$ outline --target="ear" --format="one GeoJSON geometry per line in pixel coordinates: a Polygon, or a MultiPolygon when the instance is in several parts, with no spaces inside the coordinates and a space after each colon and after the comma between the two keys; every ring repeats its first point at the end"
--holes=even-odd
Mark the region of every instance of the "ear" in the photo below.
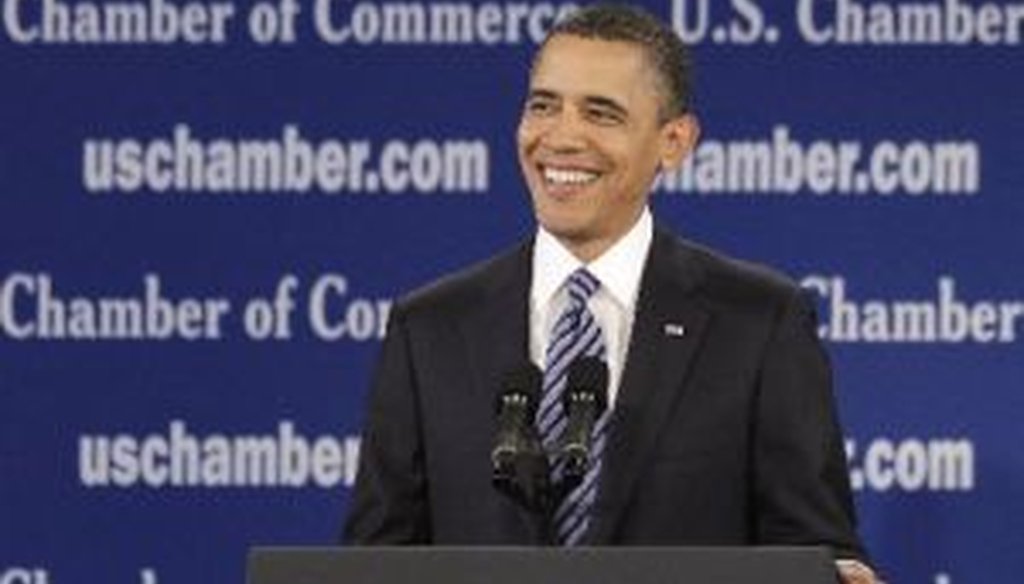
{"type": "Polygon", "coordinates": [[[683,114],[664,123],[661,129],[661,147],[660,164],[662,172],[678,169],[695,148],[700,134],[699,122],[695,116],[690,114],[683,114]]]}

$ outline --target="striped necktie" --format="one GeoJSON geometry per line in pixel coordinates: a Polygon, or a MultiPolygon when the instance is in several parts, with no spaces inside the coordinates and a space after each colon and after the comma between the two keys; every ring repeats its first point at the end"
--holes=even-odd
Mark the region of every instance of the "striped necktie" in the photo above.
{"type": "MultiPolygon", "coordinates": [[[[546,353],[546,367],[541,402],[537,416],[538,428],[543,445],[550,454],[556,452],[567,423],[563,402],[569,365],[580,357],[606,358],[606,348],[601,328],[587,306],[587,300],[600,288],[600,283],[586,268],[580,268],[568,278],[566,287],[568,302],[552,329],[546,353]]],[[[590,511],[596,499],[602,452],[605,445],[607,424],[610,417],[609,411],[605,411],[593,430],[589,465],[582,481],[559,502],[554,515],[555,534],[559,543],[568,546],[578,545],[590,525],[590,511]]],[[[552,463],[552,480],[554,484],[561,484],[564,474],[565,461],[556,459],[552,463]]]]}

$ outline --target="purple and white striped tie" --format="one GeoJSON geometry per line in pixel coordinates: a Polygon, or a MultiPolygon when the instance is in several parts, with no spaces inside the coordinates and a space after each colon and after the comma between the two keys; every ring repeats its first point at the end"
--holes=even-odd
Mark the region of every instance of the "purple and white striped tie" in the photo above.
{"type": "MultiPolygon", "coordinates": [[[[586,268],[579,268],[568,278],[566,287],[569,301],[552,329],[546,353],[546,364],[541,402],[537,415],[537,425],[543,445],[548,452],[556,452],[567,423],[563,402],[569,365],[580,357],[606,358],[606,348],[601,328],[587,306],[587,301],[600,287],[600,283],[586,268]]],[[[568,546],[578,545],[590,525],[590,511],[596,499],[601,460],[606,440],[606,430],[611,411],[606,409],[593,429],[589,466],[582,480],[559,504],[554,514],[554,528],[559,543],[568,546]]],[[[565,469],[565,461],[557,458],[552,461],[552,481],[556,484],[561,483],[565,469]]]]}

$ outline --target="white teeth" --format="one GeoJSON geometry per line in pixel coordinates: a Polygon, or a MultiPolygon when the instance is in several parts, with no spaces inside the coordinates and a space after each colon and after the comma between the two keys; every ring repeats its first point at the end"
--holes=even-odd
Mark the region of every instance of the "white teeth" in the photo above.
{"type": "Polygon", "coordinates": [[[588,183],[596,180],[598,174],[593,172],[578,170],[568,170],[549,168],[543,168],[544,177],[546,181],[559,185],[571,184],[576,185],[588,183]]]}

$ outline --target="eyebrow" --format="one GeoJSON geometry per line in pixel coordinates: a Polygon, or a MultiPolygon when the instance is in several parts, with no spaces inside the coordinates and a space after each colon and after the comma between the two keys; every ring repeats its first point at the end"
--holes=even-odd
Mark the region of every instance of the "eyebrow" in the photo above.
{"type": "Polygon", "coordinates": [[[528,99],[539,98],[552,99],[556,99],[559,97],[558,94],[552,91],[543,89],[531,89],[528,94],[528,99]]]}

